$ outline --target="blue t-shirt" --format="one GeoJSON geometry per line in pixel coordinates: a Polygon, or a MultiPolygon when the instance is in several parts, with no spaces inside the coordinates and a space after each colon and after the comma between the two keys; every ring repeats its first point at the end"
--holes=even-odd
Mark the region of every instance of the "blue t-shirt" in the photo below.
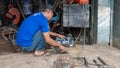
{"type": "Polygon", "coordinates": [[[20,46],[31,46],[32,45],[32,41],[34,36],[38,30],[41,30],[42,33],[47,32],[49,32],[49,27],[47,18],[41,13],[40,12],[38,13],[33,14],[24,20],[21,25],[19,29],[18,30],[16,37],[16,43],[20,46]]]}

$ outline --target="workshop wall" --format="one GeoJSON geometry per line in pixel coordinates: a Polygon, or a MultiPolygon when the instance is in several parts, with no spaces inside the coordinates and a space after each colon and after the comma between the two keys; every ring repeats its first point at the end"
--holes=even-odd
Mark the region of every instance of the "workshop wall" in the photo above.
{"type": "Polygon", "coordinates": [[[119,4],[120,6],[120,0],[115,0],[114,5],[114,17],[113,21],[114,19],[113,28],[113,46],[119,49],[120,49],[120,9],[119,4]]]}
{"type": "Polygon", "coordinates": [[[113,10],[110,8],[113,6],[111,2],[114,0],[98,0],[98,25],[97,30],[98,28],[97,33],[97,43],[100,44],[109,44],[111,39],[111,32],[112,24],[111,26],[112,21],[110,20],[113,18],[111,18],[113,14],[111,14],[113,10]]]}

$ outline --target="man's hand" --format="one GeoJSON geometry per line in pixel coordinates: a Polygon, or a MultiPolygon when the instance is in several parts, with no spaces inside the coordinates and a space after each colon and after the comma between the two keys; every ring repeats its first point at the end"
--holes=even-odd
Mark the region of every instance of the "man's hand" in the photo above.
{"type": "Polygon", "coordinates": [[[51,32],[49,32],[49,34],[54,36],[59,37],[63,39],[65,38],[65,36],[57,33],[51,32]]]}
{"type": "Polygon", "coordinates": [[[63,39],[65,39],[65,36],[60,34],[58,34],[58,38],[59,37],[63,39]]]}
{"type": "MultiPolygon", "coordinates": [[[[49,32],[45,33],[43,33],[43,35],[45,39],[45,41],[49,44],[54,46],[58,46],[61,50],[61,52],[66,52],[66,50],[64,46],[54,40],[50,37],[49,32]]],[[[59,36],[64,38],[64,36],[58,34],[59,36]]],[[[55,33],[50,33],[53,34],[55,35],[55,33]]]]}
{"type": "Polygon", "coordinates": [[[66,52],[66,48],[62,45],[58,47],[61,49],[61,52],[66,52]]]}

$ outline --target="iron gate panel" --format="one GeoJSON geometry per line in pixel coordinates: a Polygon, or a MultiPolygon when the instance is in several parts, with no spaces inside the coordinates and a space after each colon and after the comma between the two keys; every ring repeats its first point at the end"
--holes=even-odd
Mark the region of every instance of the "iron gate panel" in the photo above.
{"type": "Polygon", "coordinates": [[[85,28],[89,27],[89,5],[85,5],[73,4],[63,4],[63,26],[66,27],[87,27],[85,28]]]}

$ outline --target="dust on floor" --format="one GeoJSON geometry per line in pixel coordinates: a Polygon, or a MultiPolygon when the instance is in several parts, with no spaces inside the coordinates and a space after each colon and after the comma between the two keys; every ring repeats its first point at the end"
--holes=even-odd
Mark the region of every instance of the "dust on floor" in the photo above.
{"type": "MultiPolygon", "coordinates": [[[[60,54],[54,54],[50,56],[44,56],[36,57],[32,54],[34,53],[25,54],[27,53],[15,53],[11,54],[5,55],[0,55],[0,68],[53,68],[53,64],[54,62],[60,54]]],[[[101,45],[87,45],[83,47],[81,46],[79,46],[80,54],[78,55],[86,58],[88,62],[93,64],[93,60],[97,60],[97,58],[98,56],[102,58],[108,65],[113,65],[117,68],[120,68],[120,50],[118,50],[114,48],[107,46],[103,45],[105,46],[101,45]]],[[[73,57],[77,56],[76,51],[75,53],[75,49],[73,46],[72,48],[68,48],[69,55],[73,56],[73,57]]],[[[83,68],[81,67],[83,66],[79,67],[77,68],[83,68]]],[[[76,68],[78,67],[73,67],[76,68]]]]}

